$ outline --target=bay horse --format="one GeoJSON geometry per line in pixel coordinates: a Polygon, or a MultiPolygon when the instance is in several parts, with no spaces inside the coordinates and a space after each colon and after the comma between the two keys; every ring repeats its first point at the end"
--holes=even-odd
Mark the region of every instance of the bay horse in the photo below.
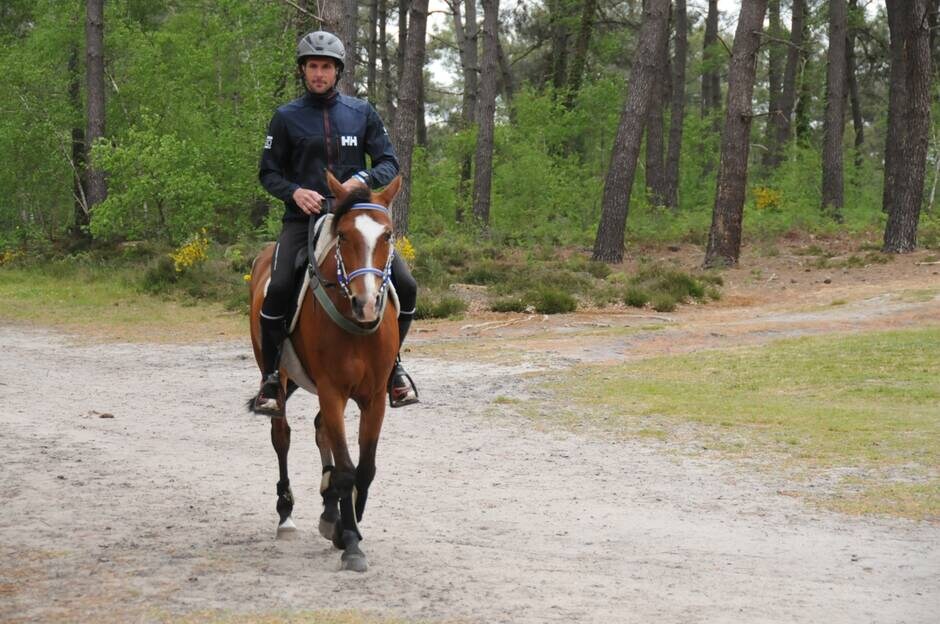
{"type": "MultiPolygon", "coordinates": [[[[291,347],[304,372],[315,385],[320,407],[315,419],[316,443],[320,452],[323,474],[320,489],[324,506],[319,522],[319,532],[342,551],[341,568],[363,572],[369,565],[359,545],[362,537],[358,527],[376,470],[376,451],[385,412],[387,383],[399,348],[398,324],[394,313],[383,314],[389,298],[390,265],[394,251],[393,225],[388,208],[400,188],[400,175],[378,194],[365,189],[348,192],[329,171],[326,180],[336,199],[330,232],[336,240],[332,253],[328,253],[310,277],[310,290],[301,302],[296,328],[284,344],[283,353],[291,347]],[[344,411],[349,398],[360,407],[358,465],[352,462],[346,439],[344,411]]],[[[291,433],[286,416],[286,401],[297,385],[303,386],[303,374],[291,373],[282,358],[280,368],[281,386],[278,398],[278,415],[271,418],[271,439],[278,458],[279,476],[277,487],[278,537],[285,537],[296,529],[291,517],[294,499],[290,486],[287,464],[291,433]]],[[[274,244],[265,248],[253,263],[250,284],[250,324],[252,345],[259,370],[262,366],[259,318],[271,266],[274,244]]]]}

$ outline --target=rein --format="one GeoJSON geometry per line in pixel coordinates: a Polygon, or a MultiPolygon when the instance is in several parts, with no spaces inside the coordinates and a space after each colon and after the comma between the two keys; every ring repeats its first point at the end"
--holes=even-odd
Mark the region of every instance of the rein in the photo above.
{"type": "MultiPolygon", "coordinates": [[[[347,273],[342,257],[339,238],[335,243],[334,252],[337,267],[336,271],[337,281],[333,283],[327,282],[323,277],[317,264],[314,241],[322,233],[316,230],[313,237],[308,237],[309,270],[311,277],[312,293],[334,323],[349,333],[360,335],[368,335],[374,333],[382,322],[387,304],[387,293],[391,275],[391,267],[394,257],[394,243],[392,243],[384,271],[371,267],[365,267],[347,273]],[[365,325],[353,322],[338,311],[324,289],[338,284],[346,297],[351,303],[352,297],[349,285],[354,278],[369,274],[381,277],[382,281],[379,291],[379,317],[372,323],[365,325]]],[[[351,206],[349,210],[377,210],[387,215],[390,211],[383,205],[372,203],[356,203],[351,206]]],[[[318,218],[317,222],[311,221],[311,228],[316,228],[317,223],[321,223],[319,230],[324,226],[318,218]]]]}

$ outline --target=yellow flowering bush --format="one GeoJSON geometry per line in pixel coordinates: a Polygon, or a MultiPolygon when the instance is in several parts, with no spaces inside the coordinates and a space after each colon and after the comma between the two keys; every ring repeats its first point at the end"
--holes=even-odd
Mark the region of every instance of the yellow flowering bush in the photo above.
{"type": "Polygon", "coordinates": [[[782,194],[780,191],[767,187],[759,186],[754,189],[753,193],[755,198],[755,206],[757,210],[776,210],[781,208],[782,194]]]}
{"type": "Polygon", "coordinates": [[[396,240],[396,249],[398,254],[402,256],[403,259],[410,263],[414,261],[416,257],[416,251],[410,240],[406,236],[402,236],[396,240]]]}
{"type": "Polygon", "coordinates": [[[23,255],[23,252],[20,250],[11,250],[13,249],[0,252],[0,266],[3,266],[14,261],[23,255]]]}
{"type": "Polygon", "coordinates": [[[206,235],[206,231],[204,228],[201,232],[193,236],[185,243],[169,255],[173,261],[175,270],[179,273],[185,270],[203,262],[208,258],[207,252],[209,245],[209,241],[206,235]]]}

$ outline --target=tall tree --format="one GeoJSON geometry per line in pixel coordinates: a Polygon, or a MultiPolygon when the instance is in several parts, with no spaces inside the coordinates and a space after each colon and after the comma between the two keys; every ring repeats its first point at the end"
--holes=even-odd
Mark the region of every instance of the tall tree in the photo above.
{"type": "Polygon", "coordinates": [[[790,44],[788,49],[779,102],[779,113],[772,115],[770,120],[776,134],[769,150],[770,159],[769,163],[771,167],[776,167],[782,160],[784,147],[790,142],[792,134],[792,120],[798,79],[802,72],[803,42],[806,0],[793,0],[791,15],[790,44]]]}
{"type": "Polygon", "coordinates": [[[394,125],[396,109],[394,95],[395,91],[392,87],[392,68],[389,57],[387,41],[387,30],[388,4],[387,0],[379,0],[379,56],[382,66],[381,78],[382,82],[385,101],[385,109],[383,112],[383,118],[389,125],[394,125]]]}
{"type": "Polygon", "coordinates": [[[685,86],[688,40],[688,23],[686,5],[686,0],[675,0],[675,28],[674,51],[672,66],[672,91],[668,154],[666,164],[664,186],[664,203],[674,210],[678,208],[679,169],[686,95],[685,86]]]}
{"type": "Polygon", "coordinates": [[[631,74],[628,94],[621,116],[611,155],[603,192],[602,211],[593,251],[593,259],[608,262],[620,262],[623,257],[625,227],[643,131],[646,125],[652,89],[657,78],[657,57],[667,35],[669,0],[649,0],[645,7],[631,74]]]}
{"type": "Polygon", "coordinates": [[[359,62],[358,39],[358,2],[354,0],[343,0],[342,5],[343,15],[339,34],[343,41],[346,52],[346,61],[344,69],[344,78],[340,85],[340,90],[349,95],[354,95],[356,91],[356,83],[357,66],[359,62]]]}
{"type": "Polygon", "coordinates": [[[709,267],[736,265],[740,256],[741,238],[749,148],[749,139],[752,116],[751,105],[756,68],[756,63],[767,0],[751,0],[742,3],[729,66],[727,105],[721,143],[721,150],[715,203],[704,264],[709,267]]]}
{"type": "Polygon", "coordinates": [[[379,0],[370,0],[369,5],[369,15],[368,32],[367,55],[368,60],[367,73],[367,96],[370,102],[375,105],[377,101],[377,72],[378,40],[379,0]]]}
{"type": "Polygon", "coordinates": [[[71,164],[73,172],[74,215],[72,229],[72,236],[79,239],[87,238],[89,234],[87,230],[90,220],[89,209],[85,191],[87,185],[85,151],[85,132],[83,126],[79,121],[83,118],[81,91],[81,82],[78,44],[74,44],[70,51],[68,68],[69,78],[69,101],[72,108],[75,121],[72,125],[71,134],[71,164]]]}
{"type": "Polygon", "coordinates": [[[822,157],[822,210],[838,221],[842,220],[842,209],[844,200],[843,161],[842,145],[844,132],[846,72],[846,35],[847,13],[846,0],[829,0],[829,25],[828,34],[829,44],[827,69],[826,110],[824,120],[824,141],[822,157]]]}
{"type": "Polygon", "coordinates": [[[781,24],[780,0],[768,0],[768,40],[767,44],[768,56],[768,114],[765,129],[765,149],[762,156],[762,162],[765,167],[773,167],[778,160],[777,155],[779,150],[775,144],[777,139],[776,128],[773,121],[774,117],[781,114],[782,84],[782,76],[784,53],[784,48],[782,43],[784,34],[781,24]]]}
{"type": "Polygon", "coordinates": [[[854,144],[854,155],[856,167],[861,165],[864,140],[864,122],[856,73],[857,67],[855,49],[858,27],[864,24],[864,12],[859,11],[858,0],[849,0],[846,48],[846,69],[847,85],[855,135],[854,144]]]}
{"type": "Polygon", "coordinates": [[[86,162],[90,163],[87,170],[87,205],[90,210],[107,198],[107,185],[104,172],[95,166],[90,157],[90,150],[94,143],[105,135],[105,121],[104,46],[103,37],[104,29],[103,0],[87,0],[85,32],[86,40],[86,98],[87,102],[86,117],[86,162]]]}
{"type": "Polygon", "coordinates": [[[568,82],[568,91],[566,103],[567,108],[573,108],[582,80],[585,68],[590,41],[594,26],[594,20],[597,9],[597,0],[585,0],[583,3],[578,34],[575,45],[573,61],[570,68],[568,82]]]}
{"type": "Polygon", "coordinates": [[[887,253],[905,253],[915,249],[918,223],[923,198],[925,170],[930,128],[930,85],[931,71],[930,34],[927,17],[928,0],[899,0],[887,3],[890,38],[891,61],[888,127],[886,139],[885,162],[884,208],[888,215],[884,238],[883,250],[887,253]]]}
{"type": "Polygon", "coordinates": [[[551,42],[550,71],[552,84],[558,94],[567,88],[568,68],[568,52],[570,33],[570,17],[572,3],[568,0],[546,0],[546,5],[548,9],[550,18],[551,42]]]}
{"type": "MultiPolygon", "coordinates": [[[[463,81],[463,89],[461,111],[461,127],[465,129],[474,126],[477,100],[479,68],[478,49],[478,32],[476,8],[476,0],[451,0],[451,8],[454,19],[455,34],[460,58],[463,81]],[[461,4],[465,6],[466,22],[461,17],[461,4]]],[[[462,157],[455,219],[459,222],[463,220],[464,202],[468,194],[467,189],[472,175],[472,155],[468,152],[462,157]]]]}
{"type": "Polygon", "coordinates": [[[720,108],[721,100],[720,78],[719,73],[720,55],[718,37],[718,20],[719,16],[717,0],[709,0],[705,28],[703,47],[703,61],[701,113],[704,118],[710,111],[720,108]]]}
{"type": "Polygon", "coordinates": [[[412,171],[412,162],[419,106],[419,86],[423,79],[423,69],[425,60],[426,26],[428,11],[428,0],[413,0],[410,4],[409,27],[405,47],[404,63],[400,86],[394,136],[403,179],[399,193],[394,203],[393,218],[396,232],[403,233],[407,232],[411,197],[412,171]]]}
{"type": "Polygon", "coordinates": [[[664,37],[661,48],[655,53],[656,73],[661,79],[656,81],[651,89],[646,132],[646,178],[647,194],[652,205],[659,206],[665,205],[664,136],[664,109],[668,95],[669,87],[667,77],[669,72],[668,51],[668,38],[664,37]]]}
{"type": "Polygon", "coordinates": [[[477,117],[478,128],[475,155],[475,169],[473,195],[473,216],[481,224],[488,225],[490,213],[494,138],[496,88],[498,67],[497,48],[499,0],[481,0],[484,13],[483,28],[483,51],[477,117]]]}

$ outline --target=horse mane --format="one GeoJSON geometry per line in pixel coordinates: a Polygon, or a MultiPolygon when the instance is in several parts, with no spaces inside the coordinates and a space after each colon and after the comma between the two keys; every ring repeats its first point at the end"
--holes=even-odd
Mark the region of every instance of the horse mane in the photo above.
{"type": "Polygon", "coordinates": [[[336,232],[337,226],[342,217],[346,215],[351,209],[354,204],[359,203],[371,203],[372,197],[370,189],[357,187],[348,194],[342,202],[338,203],[333,211],[333,216],[331,230],[334,235],[336,232]]]}

